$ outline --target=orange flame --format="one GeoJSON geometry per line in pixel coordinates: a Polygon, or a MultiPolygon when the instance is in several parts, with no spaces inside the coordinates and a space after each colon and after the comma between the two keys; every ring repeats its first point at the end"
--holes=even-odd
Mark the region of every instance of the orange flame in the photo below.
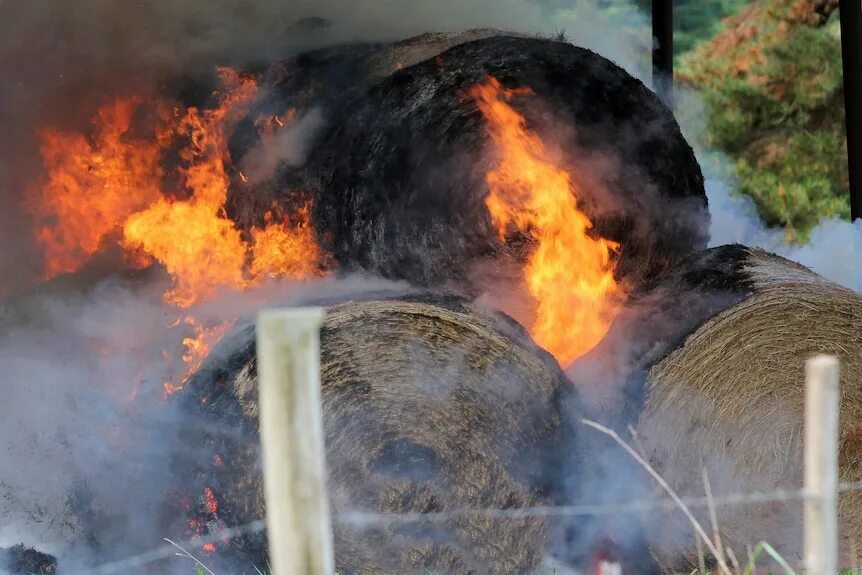
{"type": "MultiPolygon", "coordinates": [[[[246,115],[258,91],[255,79],[230,69],[221,69],[217,106],[212,109],[176,108],[169,114],[170,106],[162,102],[155,103],[160,116],[149,134],[138,135],[132,128],[134,115],[143,108],[141,99],[118,99],[98,110],[92,134],[87,136],[47,128],[41,131],[41,151],[47,174],[44,185],[29,195],[28,206],[38,220],[37,238],[45,250],[44,276],[76,271],[112,240],[122,248],[128,265],[142,267],[158,260],[170,274],[174,283],[163,299],[181,309],[211,298],[221,289],[245,290],[273,278],[303,279],[322,274],[321,255],[307,202],[292,214],[283,214],[275,208],[267,214],[263,226],[241,231],[228,216],[225,209],[232,180],[228,140],[231,128],[246,115]],[[176,173],[182,188],[180,195],[164,193],[169,174],[161,163],[175,151],[180,160],[176,173]]],[[[174,325],[191,328],[192,334],[183,340],[182,358],[187,367],[179,379],[163,384],[166,396],[182,388],[188,376],[198,369],[212,347],[234,322],[205,325],[184,311],[174,325]]],[[[275,130],[294,119],[296,112],[289,109],[283,117],[270,116],[257,127],[262,130],[275,130]]],[[[249,180],[238,171],[237,183],[249,180]]]]}
{"type": "MultiPolygon", "coordinates": [[[[191,196],[187,201],[174,201],[164,198],[129,218],[124,227],[124,246],[144,251],[163,263],[175,280],[174,288],[166,295],[166,300],[180,307],[187,307],[209,297],[219,288],[247,289],[267,277],[307,278],[319,273],[319,250],[306,206],[297,213],[295,227],[286,221],[251,230],[253,245],[249,244],[224,212],[230,184],[226,166],[227,150],[227,130],[246,110],[257,89],[253,79],[240,76],[232,70],[222,70],[222,82],[226,86],[217,109],[200,112],[194,108],[189,109],[179,124],[178,132],[192,142],[180,155],[189,165],[181,171],[191,196]]],[[[248,179],[240,172],[243,182],[248,179]]]]}
{"type": "Polygon", "coordinates": [[[202,364],[212,349],[229,330],[234,326],[235,322],[231,321],[220,322],[213,326],[207,326],[201,323],[193,315],[188,315],[174,326],[184,323],[192,329],[193,335],[183,338],[182,343],[184,351],[181,358],[187,367],[177,383],[171,381],[163,383],[165,397],[181,390],[188,379],[202,364]]]}
{"type": "MultiPolygon", "coordinates": [[[[155,259],[163,264],[175,282],[164,300],[184,308],[211,297],[219,288],[246,289],[266,279],[278,277],[305,278],[319,274],[320,252],[311,222],[309,205],[302,206],[296,214],[272,221],[271,214],[264,227],[250,230],[246,236],[224,213],[231,182],[227,142],[230,128],[245,115],[258,89],[255,80],[230,69],[220,69],[219,104],[213,109],[175,109],[173,115],[165,115],[148,140],[130,136],[132,119],[141,102],[135,99],[118,100],[100,109],[92,138],[48,129],[42,131],[42,155],[48,174],[45,185],[28,199],[31,210],[42,221],[36,235],[44,248],[46,277],[77,270],[110,239],[117,239],[131,264],[140,268],[155,259]],[[163,194],[162,187],[165,174],[159,163],[164,151],[181,142],[179,175],[185,193],[183,200],[163,194]]],[[[266,125],[277,127],[292,119],[296,111],[288,110],[284,119],[272,115],[266,125]]]]}
{"type": "Polygon", "coordinates": [[[591,349],[604,337],[620,307],[620,289],[614,278],[616,243],[588,235],[593,224],[578,208],[578,191],[568,172],[553,163],[541,139],[526,127],[525,119],[506,102],[517,93],[503,89],[497,79],[489,78],[487,82],[469,90],[488,123],[488,130],[498,155],[498,164],[485,177],[490,191],[485,203],[502,238],[513,229],[529,234],[536,244],[524,271],[527,286],[536,303],[536,317],[531,329],[534,339],[566,366],[591,349]]]}
{"type": "Polygon", "coordinates": [[[283,217],[281,222],[272,223],[272,210],[265,214],[266,227],[253,229],[251,233],[253,241],[250,271],[253,276],[274,278],[283,277],[311,277],[319,273],[319,263],[322,257],[311,222],[310,203],[306,202],[303,206],[296,210],[291,218],[283,217]]]}
{"type": "Polygon", "coordinates": [[[40,225],[36,234],[46,253],[43,275],[47,278],[63,273],[78,270],[101,246],[106,236],[117,229],[125,218],[159,198],[159,180],[162,174],[158,164],[160,149],[157,143],[131,139],[129,134],[133,116],[140,102],[134,99],[120,99],[102,107],[94,120],[95,133],[92,138],[66,133],[50,128],[41,131],[41,154],[49,175],[45,186],[28,195],[28,207],[38,218],[40,225]]]}
{"type": "Polygon", "coordinates": [[[186,307],[209,295],[218,287],[241,289],[247,285],[243,272],[246,249],[239,230],[223,213],[230,182],[223,162],[227,152],[226,120],[235,119],[254,94],[257,87],[252,79],[241,77],[233,71],[224,70],[221,77],[226,89],[217,108],[201,112],[191,107],[180,121],[177,131],[189,139],[190,145],[179,154],[189,165],[180,171],[191,197],[184,202],[161,198],[147,209],[131,216],[124,225],[124,245],[128,248],[141,250],[162,262],[175,280],[174,288],[166,295],[166,300],[179,306],[186,307]]]}
{"type": "Polygon", "coordinates": [[[208,513],[212,514],[216,514],[218,511],[218,502],[215,496],[213,489],[206,486],[204,494],[204,504],[206,509],[208,513]]]}

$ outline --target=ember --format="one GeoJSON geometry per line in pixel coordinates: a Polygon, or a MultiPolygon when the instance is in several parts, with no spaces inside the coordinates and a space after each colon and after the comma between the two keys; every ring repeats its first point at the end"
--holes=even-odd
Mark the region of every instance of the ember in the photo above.
{"type": "Polygon", "coordinates": [[[204,495],[204,504],[208,513],[215,515],[218,511],[218,504],[213,491],[211,487],[206,487],[204,495]]]}

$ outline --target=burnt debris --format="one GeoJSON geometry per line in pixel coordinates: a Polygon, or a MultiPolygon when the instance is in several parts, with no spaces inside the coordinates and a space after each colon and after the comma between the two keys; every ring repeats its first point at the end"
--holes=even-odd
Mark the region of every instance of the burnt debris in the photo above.
{"type": "Polygon", "coordinates": [[[57,559],[50,555],[38,551],[32,548],[26,547],[22,544],[20,544],[7,549],[0,549],[0,566],[4,566],[7,571],[12,575],[47,575],[57,573],[57,559]]]}

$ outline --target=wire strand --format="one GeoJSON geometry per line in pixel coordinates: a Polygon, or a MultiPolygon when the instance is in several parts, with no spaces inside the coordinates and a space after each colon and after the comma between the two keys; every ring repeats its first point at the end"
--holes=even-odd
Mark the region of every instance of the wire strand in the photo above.
{"type": "MultiPolygon", "coordinates": [[[[344,526],[364,529],[392,525],[425,522],[443,522],[461,518],[477,516],[503,520],[514,520],[537,517],[601,516],[606,515],[678,510],[678,505],[670,499],[661,499],[608,505],[541,506],[513,509],[461,509],[443,512],[398,514],[354,511],[340,513],[333,515],[333,521],[344,526]]],[[[174,544],[168,544],[136,556],[102,565],[83,572],[92,575],[110,575],[174,556],[178,545],[188,548],[200,548],[209,543],[216,543],[244,535],[259,533],[266,528],[265,520],[261,519],[241,526],[223,529],[206,536],[193,538],[174,544]]],[[[804,500],[810,497],[804,490],[779,490],[770,492],[726,495],[712,498],[714,506],[730,506],[804,500]]],[[[681,497],[681,502],[690,507],[707,507],[711,504],[707,497],[681,497]]],[[[862,490],[862,482],[839,484],[839,492],[862,490]]]]}

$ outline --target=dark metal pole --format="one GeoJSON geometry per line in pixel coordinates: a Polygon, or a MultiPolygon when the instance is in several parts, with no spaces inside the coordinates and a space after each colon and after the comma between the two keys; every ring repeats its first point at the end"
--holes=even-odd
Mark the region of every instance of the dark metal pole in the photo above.
{"type": "Polygon", "coordinates": [[[653,56],[653,77],[656,88],[670,95],[673,87],[673,59],[674,55],[673,40],[673,0],[652,0],[652,25],[654,45],[653,56]]]}
{"type": "Polygon", "coordinates": [[[844,97],[848,162],[851,216],[851,222],[862,216],[862,0],[840,0],[840,20],[843,67],[844,97]]]}

